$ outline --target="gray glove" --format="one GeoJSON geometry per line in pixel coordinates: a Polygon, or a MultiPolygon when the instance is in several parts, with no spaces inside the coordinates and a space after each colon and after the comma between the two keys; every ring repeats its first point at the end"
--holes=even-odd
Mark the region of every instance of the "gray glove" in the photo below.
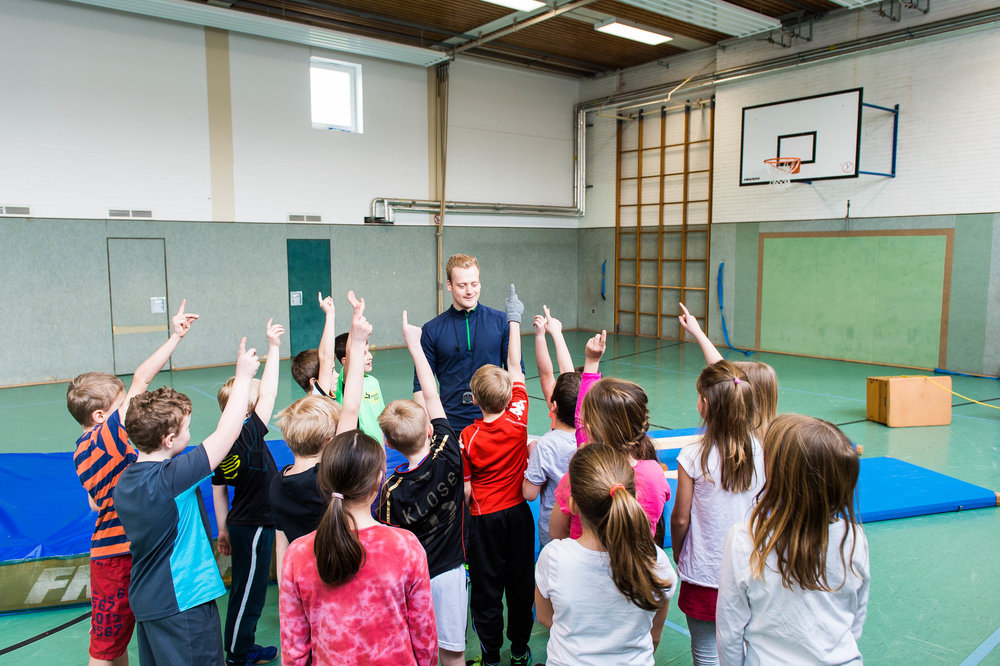
{"type": "Polygon", "coordinates": [[[524,304],[521,302],[516,293],[514,284],[511,284],[509,297],[505,301],[507,321],[520,323],[524,308],[524,304]]]}

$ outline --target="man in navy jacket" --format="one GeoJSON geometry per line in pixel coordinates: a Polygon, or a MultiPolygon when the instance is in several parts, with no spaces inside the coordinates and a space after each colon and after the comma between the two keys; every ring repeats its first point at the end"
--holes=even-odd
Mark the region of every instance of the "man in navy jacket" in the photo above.
{"type": "MultiPolygon", "coordinates": [[[[509,336],[508,320],[506,313],[478,304],[481,290],[478,260],[470,255],[456,254],[449,258],[446,265],[447,287],[454,301],[446,311],[423,325],[421,340],[423,351],[439,383],[441,400],[448,419],[455,432],[460,432],[482,414],[481,410],[473,403],[469,383],[474,372],[483,365],[490,364],[506,367],[509,336]]],[[[414,399],[423,405],[419,382],[414,375],[414,399]]]]}

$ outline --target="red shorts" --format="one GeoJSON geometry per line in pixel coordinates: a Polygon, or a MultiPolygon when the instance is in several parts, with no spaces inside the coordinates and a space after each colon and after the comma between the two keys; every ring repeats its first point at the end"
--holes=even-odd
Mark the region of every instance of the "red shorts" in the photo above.
{"type": "Polygon", "coordinates": [[[716,605],[719,589],[699,586],[682,580],[678,600],[678,608],[686,615],[707,622],[716,622],[716,605]]]}
{"type": "Polygon", "coordinates": [[[100,660],[112,660],[125,653],[135,627],[135,619],[129,605],[128,594],[132,559],[130,555],[120,555],[90,561],[90,585],[92,602],[90,656],[100,660]]]}

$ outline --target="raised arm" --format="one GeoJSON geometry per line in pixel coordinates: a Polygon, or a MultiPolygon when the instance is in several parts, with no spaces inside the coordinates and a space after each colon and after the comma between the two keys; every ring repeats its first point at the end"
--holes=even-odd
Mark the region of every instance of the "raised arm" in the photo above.
{"type": "Polygon", "coordinates": [[[352,290],[348,296],[351,303],[356,303],[347,345],[347,365],[345,369],[345,380],[342,401],[343,410],[337,428],[337,435],[357,428],[363,389],[364,373],[364,348],[369,339],[372,332],[372,326],[364,316],[365,303],[363,298],[359,301],[355,299],[352,290]]]}
{"type": "Polygon", "coordinates": [[[285,331],[282,325],[273,323],[273,319],[269,319],[266,328],[266,333],[268,341],[268,352],[261,379],[258,401],[255,412],[262,422],[267,424],[272,416],[278,389],[280,354],[280,340],[285,331]]]}
{"type": "Polygon", "coordinates": [[[521,315],[523,314],[524,306],[517,296],[514,285],[511,283],[509,295],[506,301],[506,308],[509,331],[509,337],[507,355],[507,368],[514,382],[524,382],[525,378],[521,363],[521,348],[520,325],[521,315]]]}
{"type": "Polygon", "coordinates": [[[210,467],[214,470],[228,453],[241,431],[245,416],[248,402],[250,380],[255,376],[259,363],[255,349],[246,349],[246,338],[241,338],[236,366],[235,378],[227,405],[223,411],[215,431],[204,440],[203,445],[209,461],[210,467]]]}
{"type": "Polygon", "coordinates": [[[607,334],[606,330],[602,330],[601,333],[596,335],[588,340],[585,347],[585,352],[584,373],[598,373],[600,361],[606,349],[606,344],[607,334]]]}
{"type": "Polygon", "coordinates": [[[560,374],[575,371],[575,367],[569,350],[562,333],[563,326],[560,320],[552,316],[548,307],[543,305],[543,310],[545,314],[546,326],[547,331],[552,337],[555,346],[557,362],[560,374]]]}
{"type": "Polygon", "coordinates": [[[421,346],[421,340],[422,328],[408,324],[407,313],[404,309],[402,316],[402,323],[403,339],[414,362],[415,373],[422,389],[421,393],[424,407],[430,419],[445,418],[445,412],[438,393],[434,378],[433,373],[421,346]]]}
{"type": "Polygon", "coordinates": [[[134,397],[146,391],[153,380],[169,359],[181,340],[188,332],[192,323],[199,318],[199,315],[185,312],[186,304],[186,299],[183,299],[178,312],[171,318],[172,332],[169,338],[147,359],[135,370],[132,383],[121,406],[118,411],[120,419],[124,422],[130,401],[134,397]]]}
{"type": "Polygon", "coordinates": [[[317,351],[319,367],[317,384],[324,394],[330,395],[338,376],[335,371],[335,341],[336,337],[335,322],[335,309],[332,295],[323,299],[321,292],[318,292],[319,305],[325,314],[325,322],[323,331],[317,351]]]}
{"type": "Polygon", "coordinates": [[[683,303],[679,303],[681,309],[683,313],[678,318],[681,327],[693,336],[701,349],[707,365],[711,365],[723,359],[720,353],[701,328],[696,318],[691,315],[683,303]]]}
{"type": "Polygon", "coordinates": [[[533,322],[535,331],[535,351],[536,365],[542,390],[546,403],[550,401],[553,388],[556,380],[545,337],[546,331],[546,319],[544,315],[536,315],[533,322]]]}

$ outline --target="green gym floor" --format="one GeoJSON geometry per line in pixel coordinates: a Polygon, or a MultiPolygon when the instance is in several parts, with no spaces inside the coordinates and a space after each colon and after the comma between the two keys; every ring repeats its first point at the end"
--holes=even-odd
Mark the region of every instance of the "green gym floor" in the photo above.
{"type": "MultiPolygon", "coordinates": [[[[871,554],[871,596],[860,649],[869,664],[1000,664],[1000,596],[1000,510],[991,508],[866,524],[871,554]]],[[[994,490],[1000,490],[1000,411],[952,395],[953,419],[950,426],[893,429],[865,420],[867,376],[914,374],[912,370],[762,353],[752,356],[776,368],[780,384],[779,411],[808,414],[837,423],[854,442],[864,446],[864,457],[891,456],[994,490]]],[[[695,380],[705,362],[696,344],[611,335],[601,372],[640,383],[649,397],[653,429],[693,427],[697,425],[695,380]]],[[[71,450],[80,429],[65,410],[65,383],[0,390],[0,407],[5,433],[0,452],[50,452],[71,450]]],[[[194,405],[192,432],[193,442],[213,431],[219,412],[214,394],[233,368],[213,368],[161,373],[158,380],[190,395],[194,405]]],[[[88,621],[80,621],[0,657],[1,664],[87,664],[88,621]]],[[[0,650],[68,623],[88,610],[85,606],[0,616],[0,650]]],[[[404,349],[374,351],[374,374],[379,378],[386,401],[411,395],[412,364],[404,349]]],[[[656,664],[691,664],[690,649],[682,613],[672,606],[656,657],[656,664]]],[[[1000,382],[987,378],[953,377],[954,392],[1000,407],[1000,382]]],[[[279,644],[277,589],[273,584],[256,634],[259,644],[279,644]]],[[[530,433],[542,434],[549,425],[537,378],[527,381],[531,399],[530,433]]],[[[292,381],[284,361],[278,401],[279,408],[300,397],[301,391],[292,381]]],[[[536,624],[531,643],[536,662],[544,661],[547,630],[536,624]]],[[[579,364],[587,333],[572,330],[565,336],[579,364]]],[[[535,374],[532,338],[525,335],[523,344],[529,378],[535,374]]],[[[467,655],[478,655],[478,642],[470,630],[467,655]]],[[[131,663],[138,664],[135,638],[130,647],[131,663]]],[[[729,360],[745,359],[741,353],[729,352],[729,360]]],[[[224,613],[226,599],[220,599],[220,611],[224,613]]]]}

